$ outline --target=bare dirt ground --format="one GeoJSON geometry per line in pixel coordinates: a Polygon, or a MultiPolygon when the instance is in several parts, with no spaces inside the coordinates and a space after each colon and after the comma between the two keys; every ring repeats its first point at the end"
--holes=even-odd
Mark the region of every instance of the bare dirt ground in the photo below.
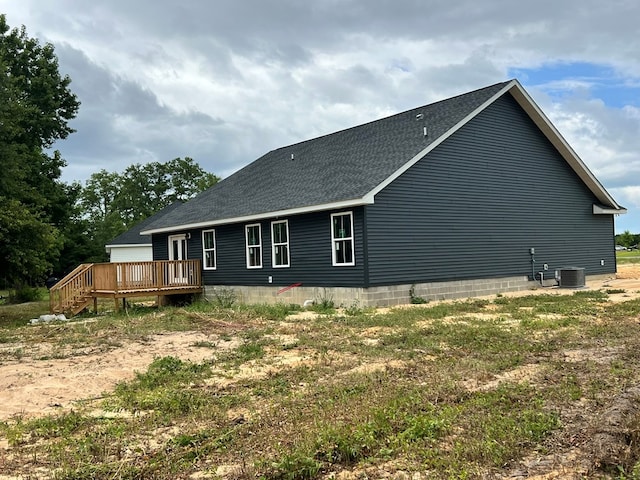
{"type": "MultiPolygon", "coordinates": [[[[76,401],[100,397],[102,393],[113,389],[117,383],[132,379],[137,371],[143,372],[155,358],[170,356],[199,363],[213,356],[211,348],[193,346],[210,342],[217,342],[219,348],[224,346],[215,335],[211,336],[198,332],[177,332],[147,337],[144,342],[124,344],[107,352],[102,351],[66,358],[40,360],[47,357],[48,352],[30,347],[22,352],[21,358],[0,365],[0,389],[2,401],[0,401],[0,421],[18,415],[29,417],[47,414],[72,408],[76,401]]],[[[626,292],[610,295],[610,301],[624,301],[640,296],[640,264],[619,265],[617,277],[587,282],[587,289],[620,289],[626,292]]],[[[544,289],[545,293],[556,294],[573,294],[573,289],[544,289]]],[[[540,289],[514,293],[504,295],[521,295],[540,293],[540,289]]],[[[0,348],[21,348],[13,343],[0,348]]]]}
{"type": "MultiPolygon", "coordinates": [[[[17,417],[33,417],[70,410],[79,402],[101,398],[103,393],[113,390],[117,383],[134,378],[136,371],[143,372],[155,358],[170,356],[199,363],[213,357],[215,350],[205,345],[215,343],[218,349],[235,347],[230,343],[222,342],[217,335],[191,331],[149,336],[138,342],[130,342],[106,349],[98,349],[60,358],[47,351],[45,346],[34,347],[28,345],[0,344],[0,352],[4,349],[21,349],[21,354],[15,358],[6,358],[0,366],[0,421],[17,417]]],[[[519,470],[510,472],[509,478],[577,478],[584,474],[585,452],[577,447],[575,452],[564,452],[558,468],[553,467],[559,460],[553,456],[526,459],[519,470]],[[545,472],[536,476],[535,471],[545,472]]],[[[623,293],[610,293],[610,301],[624,301],[640,297],[640,265],[619,265],[618,274],[614,277],[587,282],[587,289],[623,290],[623,293]]],[[[519,378],[535,375],[535,366],[524,366],[520,370],[504,374],[519,378]]],[[[576,290],[564,289],[544,289],[544,293],[557,294],[571,294],[576,290]]],[[[286,367],[290,361],[305,361],[300,359],[287,359],[271,364],[271,368],[286,367]]],[[[467,386],[471,390],[491,388],[494,384],[480,385],[474,383],[467,386]]],[[[542,293],[539,289],[503,295],[524,295],[542,293]]],[[[567,351],[567,358],[585,353],[567,351]]],[[[622,410],[626,399],[622,398],[617,404],[622,410]]],[[[9,446],[0,442],[0,453],[9,446]]],[[[492,382],[501,382],[499,377],[492,382]]],[[[57,328],[52,324],[47,328],[57,328]]],[[[243,372],[248,376],[253,372],[243,372]]],[[[612,353],[598,352],[603,355],[612,353]]]]}

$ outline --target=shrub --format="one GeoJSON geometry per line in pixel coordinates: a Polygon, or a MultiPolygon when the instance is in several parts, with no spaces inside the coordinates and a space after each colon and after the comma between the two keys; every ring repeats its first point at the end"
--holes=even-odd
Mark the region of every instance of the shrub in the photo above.
{"type": "Polygon", "coordinates": [[[41,300],[42,297],[40,289],[36,287],[20,286],[9,292],[9,303],[16,304],[37,301],[41,300]]]}

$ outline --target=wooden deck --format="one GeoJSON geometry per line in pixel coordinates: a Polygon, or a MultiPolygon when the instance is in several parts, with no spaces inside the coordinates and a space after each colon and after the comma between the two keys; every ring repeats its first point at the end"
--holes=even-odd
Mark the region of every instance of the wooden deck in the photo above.
{"type": "Polygon", "coordinates": [[[78,267],[50,289],[50,313],[64,313],[70,316],[74,315],[85,309],[92,303],[96,311],[98,298],[114,298],[116,311],[119,307],[119,300],[130,297],[151,296],[163,297],[169,295],[202,293],[203,289],[200,260],[182,260],[178,261],[161,261],[83,264],[78,267]]]}

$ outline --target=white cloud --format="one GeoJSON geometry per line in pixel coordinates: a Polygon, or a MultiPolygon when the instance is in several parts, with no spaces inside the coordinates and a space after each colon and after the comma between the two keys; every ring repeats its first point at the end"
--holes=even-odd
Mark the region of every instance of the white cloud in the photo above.
{"type": "MultiPolygon", "coordinates": [[[[638,3],[622,0],[606,2],[591,0],[542,1],[525,5],[505,0],[414,1],[408,0],[327,0],[319,2],[279,1],[195,0],[188,2],[153,0],[89,2],[82,0],[59,0],[55,2],[0,0],[0,11],[6,11],[10,26],[26,25],[28,34],[55,43],[62,71],[71,75],[73,88],[83,102],[74,125],[79,131],[58,146],[70,164],[65,170],[65,179],[83,179],[99,168],[121,169],[132,163],[189,155],[218,175],[226,175],[271,149],[505,80],[514,69],[534,69],[556,64],[588,63],[610,66],[618,90],[640,85],[640,38],[637,34],[638,3]]],[[[521,81],[586,163],[613,194],[623,195],[629,205],[635,205],[628,195],[640,182],[640,116],[638,103],[611,106],[588,79],[565,74],[540,85],[521,81]]],[[[630,217],[640,233],[640,215],[630,211],[630,217]]]]}

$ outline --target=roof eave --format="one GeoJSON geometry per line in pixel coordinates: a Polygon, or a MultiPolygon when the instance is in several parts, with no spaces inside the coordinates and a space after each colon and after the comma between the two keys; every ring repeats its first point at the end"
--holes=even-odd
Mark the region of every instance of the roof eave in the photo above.
{"type": "Polygon", "coordinates": [[[328,210],[332,210],[350,208],[361,206],[373,203],[373,197],[369,195],[365,195],[364,197],[322,204],[313,205],[276,211],[265,212],[257,214],[235,217],[218,219],[209,221],[198,222],[154,229],[142,231],[140,235],[148,235],[203,228],[236,223],[244,223],[271,218],[285,217],[328,210]]]}
{"type": "Polygon", "coordinates": [[[216,226],[225,224],[249,222],[268,218],[281,217],[314,212],[373,204],[376,195],[400,176],[436,147],[445,141],[499,98],[508,92],[515,99],[545,136],[550,141],[565,160],[604,207],[603,212],[619,214],[626,213],[625,209],[620,206],[606,190],[524,89],[515,78],[475,109],[446,132],[409,160],[401,167],[361,198],[308,206],[244,216],[178,225],[141,231],[141,235],[147,235],[216,226]]]}
{"type": "Polygon", "coordinates": [[[123,248],[144,247],[151,247],[153,243],[145,243],[141,244],[111,244],[105,245],[105,248],[123,248]]]}
{"type": "Polygon", "coordinates": [[[627,209],[622,207],[614,208],[610,208],[604,207],[600,205],[594,204],[593,207],[593,214],[596,215],[612,215],[610,214],[618,215],[627,213],[627,209]]]}

